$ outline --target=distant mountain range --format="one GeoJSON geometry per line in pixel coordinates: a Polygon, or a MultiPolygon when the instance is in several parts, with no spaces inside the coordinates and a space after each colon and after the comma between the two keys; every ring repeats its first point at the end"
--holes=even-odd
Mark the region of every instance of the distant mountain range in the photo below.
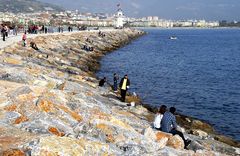
{"type": "Polygon", "coordinates": [[[29,13],[39,11],[63,11],[64,9],[56,5],[37,1],[38,0],[0,0],[0,12],[11,12],[16,13],[23,12],[27,12],[29,13]]]}
{"type": "Polygon", "coordinates": [[[226,20],[235,20],[240,21],[240,5],[239,0],[167,0],[132,0],[75,0],[38,0],[38,1],[50,3],[58,5],[70,10],[78,10],[81,12],[104,13],[115,13],[117,5],[120,3],[123,10],[126,16],[131,17],[157,16],[164,19],[174,19],[178,20],[191,19],[219,20],[223,19],[226,20]]]}

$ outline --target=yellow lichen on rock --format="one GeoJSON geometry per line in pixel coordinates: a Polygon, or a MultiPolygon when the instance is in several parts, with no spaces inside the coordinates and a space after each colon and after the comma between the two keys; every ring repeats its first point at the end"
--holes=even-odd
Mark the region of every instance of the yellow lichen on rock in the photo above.
{"type": "Polygon", "coordinates": [[[60,155],[69,155],[76,156],[91,155],[95,155],[112,154],[108,151],[109,147],[107,144],[104,144],[99,142],[89,141],[85,139],[77,139],[65,137],[49,136],[51,137],[42,137],[39,141],[39,147],[38,147],[35,149],[33,149],[33,156],[34,154],[36,155],[47,156],[51,155],[55,156],[60,155]]]}
{"type": "Polygon", "coordinates": [[[34,100],[35,96],[31,93],[27,94],[23,94],[18,96],[17,98],[19,101],[20,102],[27,102],[25,101],[29,102],[34,100]]]}
{"type": "Polygon", "coordinates": [[[156,141],[159,141],[164,138],[170,139],[173,135],[172,134],[159,131],[156,133],[156,141]]]}
{"type": "Polygon", "coordinates": [[[19,124],[23,122],[25,122],[29,120],[25,115],[21,115],[21,116],[17,118],[14,122],[14,124],[19,124]]]}
{"type": "Polygon", "coordinates": [[[0,155],[5,156],[25,156],[24,152],[18,149],[10,149],[8,150],[3,152],[2,155],[0,152],[0,155]]]}
{"type": "Polygon", "coordinates": [[[42,111],[49,112],[53,111],[54,106],[52,102],[47,100],[41,100],[38,105],[42,111]]]}
{"type": "Polygon", "coordinates": [[[112,116],[110,120],[111,124],[112,122],[113,124],[123,128],[124,129],[132,131],[135,131],[131,126],[126,123],[122,122],[124,121],[119,120],[112,116]]]}
{"type": "Polygon", "coordinates": [[[86,95],[89,96],[93,96],[93,93],[91,92],[87,92],[86,95]]]}
{"type": "Polygon", "coordinates": [[[93,109],[92,112],[92,117],[93,119],[97,119],[110,120],[110,115],[103,112],[98,109],[93,109]]]}
{"type": "Polygon", "coordinates": [[[176,149],[181,149],[179,150],[184,149],[184,142],[180,136],[179,135],[175,135],[169,139],[167,143],[167,146],[169,146],[176,149]]]}
{"type": "Polygon", "coordinates": [[[81,122],[83,120],[82,116],[81,116],[77,113],[68,109],[68,108],[62,105],[55,105],[64,111],[66,113],[70,115],[76,120],[79,122],[81,122]]]}
{"type": "Polygon", "coordinates": [[[12,104],[12,105],[7,106],[3,109],[6,111],[15,111],[17,109],[17,105],[16,104],[12,104]]]}
{"type": "Polygon", "coordinates": [[[113,128],[112,128],[109,126],[105,124],[101,123],[99,124],[97,124],[96,127],[97,128],[101,130],[105,133],[108,134],[112,134],[113,132],[113,128]]]}
{"type": "Polygon", "coordinates": [[[4,62],[9,64],[20,65],[22,64],[22,61],[14,58],[12,58],[8,57],[4,59],[4,62]]]}
{"type": "Polygon", "coordinates": [[[55,88],[57,84],[55,82],[52,81],[48,82],[48,83],[46,87],[49,89],[54,89],[55,88]]]}
{"type": "Polygon", "coordinates": [[[49,127],[48,130],[48,131],[57,136],[60,136],[61,137],[65,135],[64,133],[59,131],[57,128],[53,127],[49,127]]]}

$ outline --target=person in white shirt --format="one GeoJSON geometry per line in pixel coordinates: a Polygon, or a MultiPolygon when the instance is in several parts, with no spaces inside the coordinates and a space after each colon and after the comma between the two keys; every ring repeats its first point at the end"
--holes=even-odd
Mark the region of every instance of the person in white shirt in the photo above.
{"type": "Polygon", "coordinates": [[[153,127],[158,130],[161,130],[161,122],[163,115],[167,110],[167,106],[165,105],[161,105],[161,106],[158,112],[156,113],[155,118],[153,123],[153,127]]]}

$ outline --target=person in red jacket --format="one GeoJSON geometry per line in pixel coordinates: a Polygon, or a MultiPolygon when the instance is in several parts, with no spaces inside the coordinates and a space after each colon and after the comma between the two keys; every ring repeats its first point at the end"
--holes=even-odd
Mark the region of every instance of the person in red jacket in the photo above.
{"type": "Polygon", "coordinates": [[[22,37],[23,45],[25,48],[26,46],[27,35],[25,34],[27,34],[26,31],[25,32],[22,37]]]}

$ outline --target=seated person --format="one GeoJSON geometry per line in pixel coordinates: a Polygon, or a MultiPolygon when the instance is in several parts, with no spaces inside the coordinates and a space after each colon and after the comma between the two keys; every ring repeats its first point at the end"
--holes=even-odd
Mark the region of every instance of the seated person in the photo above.
{"type": "Polygon", "coordinates": [[[161,126],[161,122],[163,115],[166,111],[167,110],[167,106],[163,105],[162,105],[156,114],[155,117],[153,124],[153,127],[158,130],[160,130],[161,126]]]}
{"type": "Polygon", "coordinates": [[[184,137],[183,133],[177,130],[177,128],[176,117],[174,116],[176,109],[177,108],[171,107],[169,111],[170,112],[165,112],[162,119],[161,124],[161,130],[164,132],[170,133],[174,135],[178,135],[183,139],[185,147],[184,146],[185,150],[189,144],[190,144],[191,140],[186,140],[184,137]]]}
{"type": "Polygon", "coordinates": [[[99,81],[99,86],[102,87],[103,87],[106,81],[106,77],[105,77],[99,81]]]}
{"type": "Polygon", "coordinates": [[[31,47],[36,50],[40,50],[39,49],[36,44],[36,43],[32,41],[31,43],[30,41],[30,47],[31,47]]]}

